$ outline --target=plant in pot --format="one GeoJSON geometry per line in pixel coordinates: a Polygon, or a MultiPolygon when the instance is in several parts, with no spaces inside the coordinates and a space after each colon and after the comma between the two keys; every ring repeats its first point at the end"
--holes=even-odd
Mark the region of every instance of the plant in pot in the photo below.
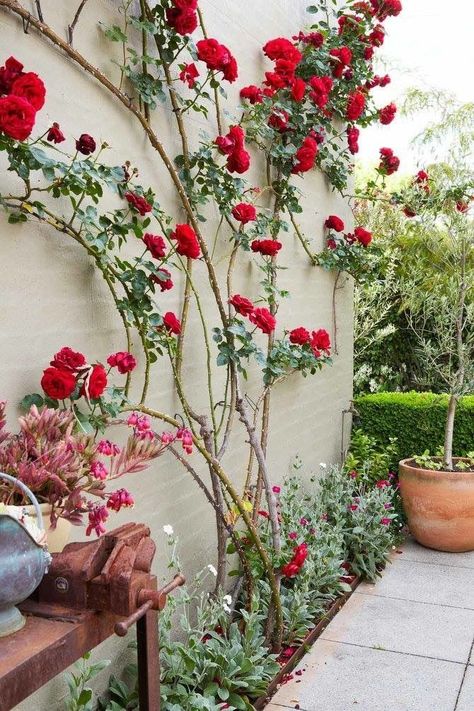
{"type": "MultiPolygon", "coordinates": [[[[0,401],[0,471],[13,476],[28,487],[40,502],[43,514],[49,515],[50,525],[47,535],[48,547],[51,552],[59,552],[68,541],[71,524],[81,525],[87,516],[86,535],[105,533],[104,524],[110,512],[133,506],[133,496],[124,488],[110,488],[110,484],[125,475],[142,471],[178,438],[187,452],[191,450],[187,430],[159,434],[153,432],[148,417],[131,412],[125,420],[117,417],[125,403],[123,389],[107,387],[107,379],[119,356],[120,374],[126,374],[136,363],[131,354],[119,353],[109,357],[109,373],[102,364],[88,364],[83,355],[64,347],[53,359],[43,374],[42,383],[44,395],[36,394],[26,397],[24,403],[29,405],[26,414],[19,418],[20,430],[15,434],[6,432],[5,403],[0,401]],[[108,422],[127,427],[129,433],[123,448],[100,434],[108,422]],[[127,356],[128,370],[124,364],[123,356],[127,356]]],[[[22,489],[0,479],[0,510],[21,519],[33,513],[22,489]]]]}
{"type": "MultiPolygon", "coordinates": [[[[411,532],[419,542],[428,547],[451,552],[474,550],[474,458],[453,456],[453,440],[457,407],[463,396],[472,391],[474,383],[474,225],[469,209],[474,190],[473,174],[461,168],[454,169],[444,163],[430,167],[429,174],[421,170],[408,186],[392,196],[393,201],[402,208],[410,224],[407,234],[411,255],[401,266],[400,283],[410,327],[415,335],[427,369],[435,382],[441,383],[448,398],[443,444],[433,456],[426,452],[400,462],[400,481],[401,493],[411,532]]],[[[439,444],[434,441],[433,450],[439,444]]]]}

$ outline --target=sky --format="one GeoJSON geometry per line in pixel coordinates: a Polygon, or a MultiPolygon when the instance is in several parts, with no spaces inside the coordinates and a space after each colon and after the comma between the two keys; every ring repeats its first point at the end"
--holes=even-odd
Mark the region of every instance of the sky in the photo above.
{"type": "MultiPolygon", "coordinates": [[[[393,82],[383,89],[378,89],[373,93],[379,107],[398,99],[408,87],[443,89],[455,94],[462,102],[474,102],[474,84],[471,79],[474,68],[474,0],[402,0],[403,12],[396,18],[389,18],[385,23],[387,36],[380,54],[388,66],[379,68],[378,73],[389,73],[393,82]]],[[[415,120],[398,117],[388,126],[372,126],[361,133],[359,158],[364,162],[373,163],[377,161],[379,148],[383,146],[391,147],[401,160],[400,172],[412,172],[416,168],[422,167],[410,142],[426,124],[426,119],[415,120]]]]}

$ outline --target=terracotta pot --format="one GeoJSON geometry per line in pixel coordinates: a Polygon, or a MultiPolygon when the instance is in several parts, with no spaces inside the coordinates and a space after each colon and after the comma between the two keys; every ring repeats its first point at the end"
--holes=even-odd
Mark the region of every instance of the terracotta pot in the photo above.
{"type": "MultiPolygon", "coordinates": [[[[417,541],[427,547],[437,550],[449,552],[462,552],[474,550],[474,472],[452,472],[428,470],[416,466],[412,459],[401,460],[399,467],[400,490],[410,530],[417,541]]],[[[460,461],[461,457],[454,460],[460,461]]]]}
{"type": "MultiPolygon", "coordinates": [[[[50,553],[56,553],[61,552],[69,541],[70,537],[72,524],[67,520],[62,518],[58,519],[56,527],[53,529],[50,525],[50,521],[51,505],[47,503],[41,503],[40,508],[43,516],[46,532],[48,549],[50,553]]],[[[30,515],[34,515],[34,509],[31,505],[25,507],[30,515]]]]}

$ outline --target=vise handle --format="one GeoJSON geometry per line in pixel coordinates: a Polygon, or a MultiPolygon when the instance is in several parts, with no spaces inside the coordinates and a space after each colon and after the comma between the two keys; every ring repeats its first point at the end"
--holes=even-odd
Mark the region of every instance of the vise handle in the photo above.
{"type": "Polygon", "coordinates": [[[142,589],[138,594],[137,603],[139,606],[135,612],[125,619],[115,624],[114,630],[117,635],[122,637],[126,635],[131,626],[137,622],[141,618],[151,609],[161,611],[165,607],[168,594],[178,587],[182,586],[185,582],[185,577],[179,574],[165,586],[158,591],[147,589],[142,589]]]}

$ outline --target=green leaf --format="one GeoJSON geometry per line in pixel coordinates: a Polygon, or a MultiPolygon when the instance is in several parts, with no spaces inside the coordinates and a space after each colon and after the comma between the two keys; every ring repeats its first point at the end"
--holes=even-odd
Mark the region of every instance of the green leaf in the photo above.
{"type": "Polygon", "coordinates": [[[36,405],[38,407],[42,407],[44,404],[44,400],[43,396],[37,393],[33,393],[25,396],[20,403],[20,407],[24,410],[29,410],[32,405],[36,405]]]}

